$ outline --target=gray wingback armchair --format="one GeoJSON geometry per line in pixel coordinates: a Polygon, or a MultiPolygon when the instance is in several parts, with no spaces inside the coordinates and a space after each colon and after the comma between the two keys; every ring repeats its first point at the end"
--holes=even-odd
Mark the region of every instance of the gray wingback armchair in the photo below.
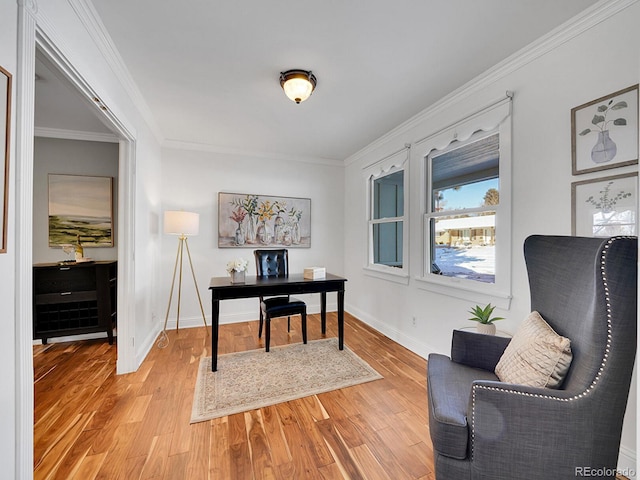
{"type": "Polygon", "coordinates": [[[537,310],[557,333],[570,339],[573,359],[564,381],[559,389],[539,388],[499,382],[493,370],[510,339],[460,331],[454,331],[451,358],[432,353],[428,359],[428,393],[430,426],[437,480],[483,479],[488,480],[525,480],[572,479],[589,474],[594,478],[615,478],[622,425],[630,384],[636,349],[637,291],[637,241],[636,237],[590,238],[546,236],[531,236],[525,241],[524,250],[529,279],[532,311],[537,310]]]}

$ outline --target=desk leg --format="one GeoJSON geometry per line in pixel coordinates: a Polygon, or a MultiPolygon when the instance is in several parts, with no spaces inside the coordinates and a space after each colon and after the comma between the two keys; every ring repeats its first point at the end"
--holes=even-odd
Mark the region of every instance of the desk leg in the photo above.
{"type": "Polygon", "coordinates": [[[321,324],[322,334],[325,335],[326,333],[326,303],[327,293],[325,292],[321,292],[321,324]]]}
{"type": "Polygon", "coordinates": [[[344,290],[342,290],[337,292],[338,312],[338,328],[339,346],[339,350],[343,350],[344,346],[344,290]]]}
{"type": "Polygon", "coordinates": [[[217,371],[218,342],[219,332],[218,333],[219,325],[219,300],[212,299],[212,336],[211,334],[212,342],[211,354],[212,358],[212,371],[217,371]]]}

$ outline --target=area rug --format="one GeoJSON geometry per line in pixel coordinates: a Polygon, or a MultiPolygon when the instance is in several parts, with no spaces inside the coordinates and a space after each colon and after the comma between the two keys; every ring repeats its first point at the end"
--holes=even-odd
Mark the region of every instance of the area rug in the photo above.
{"type": "Polygon", "coordinates": [[[336,338],[331,338],[284,346],[272,347],[268,353],[263,349],[220,355],[218,359],[218,371],[211,372],[211,356],[201,359],[193,402],[191,423],[194,423],[263,407],[303,397],[326,392],[384,378],[345,345],[343,350],[338,350],[338,342],[336,338]]]}

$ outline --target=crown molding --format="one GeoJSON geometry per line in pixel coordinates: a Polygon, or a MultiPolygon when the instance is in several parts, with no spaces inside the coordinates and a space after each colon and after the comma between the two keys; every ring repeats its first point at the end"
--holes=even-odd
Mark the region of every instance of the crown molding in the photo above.
{"type": "Polygon", "coordinates": [[[346,166],[354,163],[398,136],[404,134],[427,119],[436,115],[510,74],[560,46],[639,1],[640,0],[601,0],[545,35],[521,49],[452,92],[424,110],[409,119],[343,161],[346,166]]]}
{"type": "Polygon", "coordinates": [[[127,68],[123,60],[93,5],[91,0],[68,0],[69,4],[75,12],[77,16],[111,68],[136,107],[141,114],[159,144],[162,144],[164,137],[151,110],[145,100],[141,92],[127,68]]]}
{"type": "Polygon", "coordinates": [[[234,156],[240,156],[259,159],[277,160],[284,161],[292,161],[304,163],[342,167],[346,166],[342,160],[319,157],[275,153],[220,147],[214,145],[176,140],[165,140],[162,144],[162,148],[186,151],[195,151],[234,156]]]}
{"type": "Polygon", "coordinates": [[[107,133],[88,132],[41,127],[35,127],[34,132],[34,136],[37,137],[51,138],[72,140],[87,141],[111,143],[119,143],[119,139],[116,135],[107,133]]]}

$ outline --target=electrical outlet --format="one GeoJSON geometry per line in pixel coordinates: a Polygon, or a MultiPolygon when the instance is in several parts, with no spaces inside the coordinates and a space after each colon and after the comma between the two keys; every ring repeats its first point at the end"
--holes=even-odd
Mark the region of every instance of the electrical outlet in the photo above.
{"type": "Polygon", "coordinates": [[[412,325],[415,327],[417,323],[416,318],[414,315],[412,318],[412,325]]]}

